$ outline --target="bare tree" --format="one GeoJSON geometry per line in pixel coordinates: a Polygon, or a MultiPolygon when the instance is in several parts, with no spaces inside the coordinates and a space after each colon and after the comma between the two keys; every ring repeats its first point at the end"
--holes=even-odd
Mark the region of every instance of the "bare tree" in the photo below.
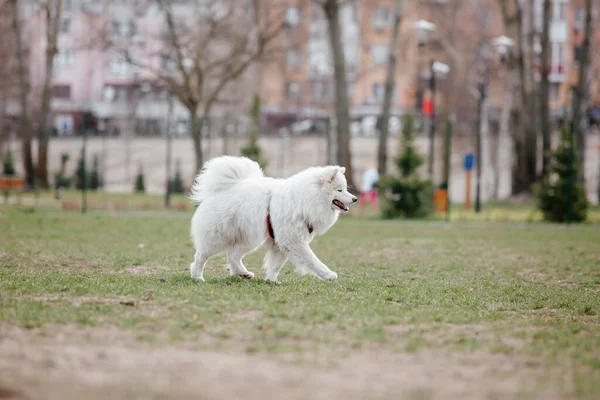
{"type": "MultiPolygon", "coordinates": [[[[583,114],[582,110],[586,93],[587,75],[590,62],[590,48],[592,29],[592,0],[586,0],[585,5],[585,16],[584,35],[580,53],[578,82],[574,89],[572,107],[572,113],[574,125],[574,132],[576,140],[578,161],[583,167],[585,159],[585,134],[583,126],[583,114]]],[[[584,182],[584,167],[579,169],[578,181],[584,182]]]]}
{"type": "Polygon", "coordinates": [[[57,44],[59,29],[61,21],[62,0],[45,0],[42,5],[45,18],[46,28],[45,74],[43,83],[40,108],[40,113],[38,131],[38,149],[36,169],[36,173],[37,183],[46,189],[48,186],[48,146],[51,128],[51,108],[52,82],[54,59],[57,52],[57,44]]]}
{"type": "Polygon", "coordinates": [[[532,0],[528,0],[522,4],[519,0],[498,0],[502,11],[506,34],[514,40],[516,45],[510,52],[507,63],[510,85],[509,89],[520,95],[513,98],[511,113],[511,124],[514,131],[515,153],[516,157],[513,168],[512,190],[514,194],[531,191],[531,186],[536,180],[537,128],[535,119],[536,109],[535,82],[533,76],[533,37],[531,32],[533,28],[532,21],[532,0]]]}
{"type": "Polygon", "coordinates": [[[378,152],[378,169],[380,174],[385,175],[387,168],[387,145],[388,139],[390,111],[395,78],[395,74],[397,61],[397,52],[399,32],[402,19],[403,0],[397,0],[396,4],[392,34],[390,41],[389,56],[387,67],[383,108],[381,118],[381,125],[378,152]]]}
{"type": "Polygon", "coordinates": [[[234,83],[269,49],[269,45],[284,27],[284,19],[278,14],[274,21],[266,21],[262,18],[256,19],[256,15],[273,15],[268,11],[263,10],[261,0],[226,1],[208,0],[196,5],[200,8],[191,13],[188,8],[186,13],[178,12],[174,3],[164,0],[155,0],[155,4],[164,17],[164,28],[163,33],[140,45],[115,46],[115,50],[121,53],[129,63],[141,71],[149,73],[149,80],[164,86],[188,109],[192,136],[196,158],[196,171],[203,166],[202,131],[203,122],[209,117],[214,106],[222,101],[226,90],[234,83]],[[156,58],[163,60],[157,65],[156,58]]]}
{"type": "Polygon", "coordinates": [[[19,13],[19,4],[18,0],[9,0],[12,19],[13,34],[15,42],[15,49],[18,66],[19,84],[20,88],[19,92],[20,108],[20,134],[22,142],[22,157],[26,183],[29,187],[33,187],[35,182],[34,175],[34,168],[32,152],[32,131],[28,97],[30,85],[29,80],[29,72],[26,64],[21,21],[19,13]]]}
{"type": "Polygon", "coordinates": [[[354,183],[351,159],[350,144],[350,129],[349,106],[347,88],[348,88],[346,71],[345,58],[342,40],[342,33],[340,23],[340,9],[349,2],[342,0],[315,0],[323,9],[328,22],[330,45],[334,68],[336,121],[337,133],[336,137],[337,141],[337,162],[342,166],[346,167],[346,179],[351,186],[354,183]]]}
{"type": "Polygon", "coordinates": [[[12,122],[7,114],[7,105],[18,99],[18,71],[16,63],[12,23],[13,21],[10,2],[7,0],[0,0],[0,57],[3,61],[0,65],[0,75],[3,79],[0,79],[0,150],[3,150],[3,142],[8,137],[4,136],[12,130],[12,122]]]}
{"type": "Polygon", "coordinates": [[[550,130],[549,89],[550,48],[550,22],[551,0],[543,0],[542,32],[541,35],[541,74],[539,90],[540,120],[540,125],[542,136],[542,145],[543,149],[542,162],[542,177],[546,178],[549,171],[551,143],[550,142],[550,130]]]}

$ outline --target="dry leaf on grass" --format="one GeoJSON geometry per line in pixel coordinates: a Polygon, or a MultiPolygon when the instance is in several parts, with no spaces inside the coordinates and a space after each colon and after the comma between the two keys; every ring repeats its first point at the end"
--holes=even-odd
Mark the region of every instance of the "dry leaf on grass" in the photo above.
{"type": "Polygon", "coordinates": [[[144,301],[149,301],[153,299],[153,291],[149,291],[143,298],[144,301]]]}
{"type": "Polygon", "coordinates": [[[126,301],[122,301],[119,303],[126,306],[130,306],[134,307],[138,305],[138,300],[130,300],[126,301]]]}

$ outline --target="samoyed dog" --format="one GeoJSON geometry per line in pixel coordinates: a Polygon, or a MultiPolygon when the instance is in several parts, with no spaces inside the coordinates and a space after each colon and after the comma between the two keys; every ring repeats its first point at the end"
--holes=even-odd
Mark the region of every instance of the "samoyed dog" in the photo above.
{"type": "Polygon", "coordinates": [[[315,235],[322,235],[332,227],[341,213],[349,211],[348,205],[357,202],[357,198],[348,192],[344,166],[313,167],[306,169],[287,179],[277,179],[265,177],[259,164],[245,157],[223,156],[208,160],[198,174],[191,189],[190,200],[198,205],[191,220],[191,235],[195,248],[195,256],[190,268],[191,276],[203,282],[204,265],[211,256],[226,252],[230,273],[251,280],[255,275],[246,269],[242,261],[243,257],[262,246],[267,249],[263,267],[266,273],[266,280],[277,283],[278,274],[287,260],[294,264],[298,273],[315,275],[322,280],[335,281],[338,275],[320,261],[309,246],[315,235]]]}

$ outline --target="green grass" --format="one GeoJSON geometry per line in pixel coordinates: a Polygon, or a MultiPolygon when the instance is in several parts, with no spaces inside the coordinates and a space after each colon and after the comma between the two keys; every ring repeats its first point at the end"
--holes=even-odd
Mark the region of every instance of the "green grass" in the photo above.
{"type": "Polygon", "coordinates": [[[188,278],[193,249],[188,236],[190,212],[151,214],[91,214],[61,213],[49,209],[5,206],[0,208],[0,324],[31,328],[67,324],[82,327],[113,327],[134,333],[139,340],[160,344],[184,344],[199,348],[218,349],[232,346],[242,352],[298,355],[325,352],[338,356],[373,348],[393,353],[416,353],[426,350],[462,353],[485,352],[534,361],[541,368],[558,368],[571,377],[576,397],[584,397],[600,393],[600,231],[597,226],[563,226],[547,224],[512,224],[379,221],[371,217],[343,216],[330,232],[314,241],[313,250],[340,278],[333,283],[296,275],[288,263],[282,272],[279,287],[264,282],[260,267],[263,250],[245,258],[245,265],[258,276],[251,282],[227,276],[224,257],[212,258],[205,272],[206,283],[202,284],[188,278]],[[139,298],[138,307],[125,307],[120,300],[139,298]],[[149,290],[154,292],[152,301],[140,300],[149,290]]]}

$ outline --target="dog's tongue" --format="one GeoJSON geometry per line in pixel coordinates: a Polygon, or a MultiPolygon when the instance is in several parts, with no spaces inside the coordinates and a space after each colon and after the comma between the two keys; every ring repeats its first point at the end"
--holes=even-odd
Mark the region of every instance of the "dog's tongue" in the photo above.
{"type": "Polygon", "coordinates": [[[345,211],[349,211],[348,207],[342,202],[336,199],[335,201],[334,199],[334,204],[345,211]]]}

